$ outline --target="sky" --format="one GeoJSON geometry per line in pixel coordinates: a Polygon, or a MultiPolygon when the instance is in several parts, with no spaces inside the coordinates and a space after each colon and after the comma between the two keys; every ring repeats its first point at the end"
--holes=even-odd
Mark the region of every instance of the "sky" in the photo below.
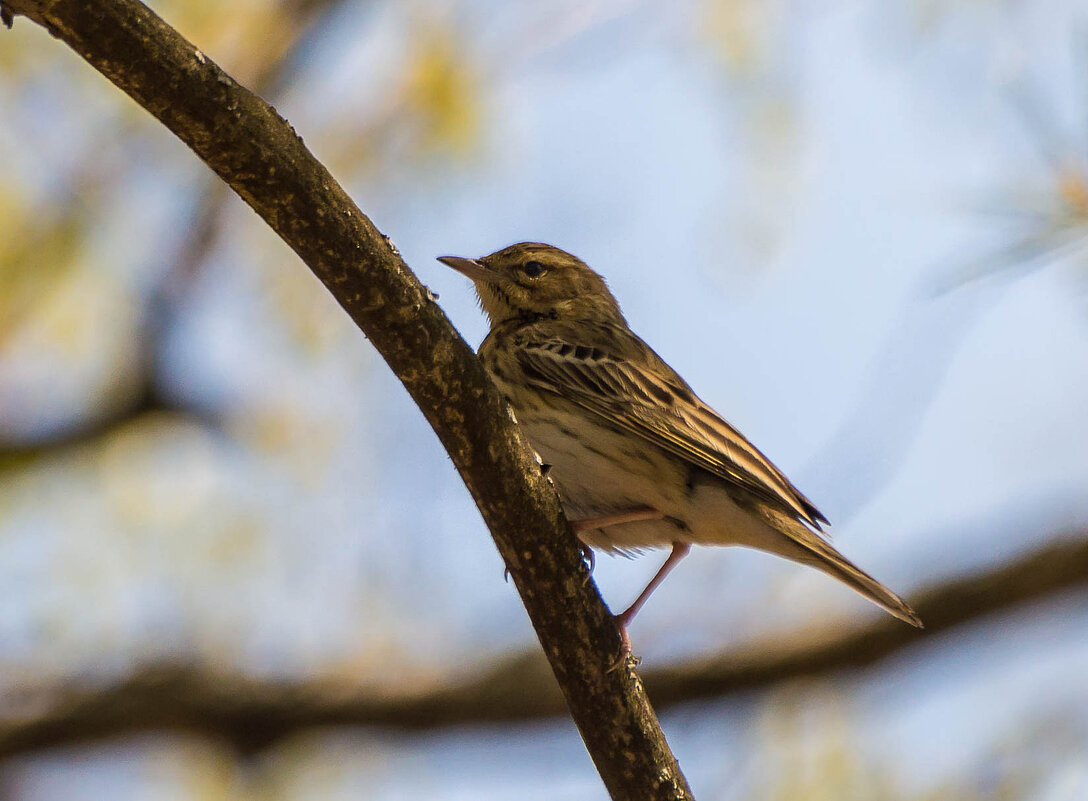
{"type": "MultiPolygon", "coordinates": [[[[832,520],[836,547],[901,593],[1008,557],[1088,521],[1088,328],[1083,254],[1004,271],[996,254],[1023,235],[1018,208],[1053,189],[1041,135],[1010,98],[1028,86],[1071,151],[1086,157],[1088,95],[1074,81],[1084,13],[1075,2],[941,4],[848,2],[759,4],[749,10],[751,52],[743,59],[715,38],[713,5],[618,2],[512,6],[480,2],[383,4],[344,8],[334,30],[305,51],[279,108],[322,159],[337,149],[322,125],[381,105],[392,71],[427,18],[447,26],[481,90],[478,138],[464,159],[422,158],[399,169],[343,177],[357,203],[391,239],[473,346],[487,331],[467,280],[433,260],[440,254],[479,256],[521,239],[549,242],[579,255],[607,278],[633,327],[711,404],[769,455],[832,520]]],[[[386,367],[299,265],[290,265],[239,202],[225,209],[235,234],[219,246],[170,339],[166,372],[172,393],[228,408],[228,431],[258,442],[267,418],[290,413],[288,447],[247,450],[194,426],[114,443],[101,461],[52,464],[1,488],[0,583],[9,599],[0,613],[4,690],[41,671],[109,677],[153,658],[190,654],[264,675],[348,674],[379,686],[473,671],[534,638],[481,519],[434,436],[386,367]],[[295,294],[306,297],[287,324],[271,323],[295,294]],[[117,536],[117,504],[136,535],[117,536]]],[[[669,711],[662,723],[701,798],[764,797],[785,765],[820,766],[840,747],[860,755],[860,787],[877,778],[917,792],[978,778],[997,753],[1018,753],[1017,731],[1045,730],[1048,715],[1088,707],[1085,595],[1081,593],[949,633],[827,686],[811,684],[669,711]]],[[[467,729],[415,737],[368,731],[311,733],[269,760],[284,797],[457,798],[604,798],[572,725],[557,720],[511,730],[467,729]]],[[[651,666],[820,621],[858,621],[880,612],[822,575],[757,554],[704,548],[681,565],[631,627],[635,648],[651,666]]],[[[20,798],[189,798],[192,777],[225,759],[212,746],[183,738],[133,741],[25,760],[18,766],[20,798]]],[[[132,174],[149,231],[168,231],[189,178],[167,166],[132,174]]],[[[660,554],[635,560],[599,558],[595,575],[606,601],[621,609],[656,569],[660,554]]],[[[44,397],[51,372],[17,350],[0,361],[0,399],[44,397]]],[[[1082,798],[1088,774],[1059,759],[1039,798],[1082,798]]],[[[146,279],[120,262],[111,279],[128,287],[146,279]]],[[[143,263],[160,246],[146,241],[130,259],[143,263]]],[[[10,410],[0,423],[30,425],[10,410]]]]}

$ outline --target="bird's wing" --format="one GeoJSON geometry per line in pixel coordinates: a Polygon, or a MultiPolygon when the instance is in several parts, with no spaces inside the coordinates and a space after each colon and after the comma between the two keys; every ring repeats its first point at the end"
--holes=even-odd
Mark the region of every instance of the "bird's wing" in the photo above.
{"type": "Polygon", "coordinates": [[[582,325],[559,329],[553,324],[523,328],[515,354],[529,382],[538,389],[556,393],[605,419],[610,424],[637,435],[651,443],[739,487],[818,529],[828,521],[747,438],[697,397],[684,380],[634,334],[617,326],[582,325]]]}

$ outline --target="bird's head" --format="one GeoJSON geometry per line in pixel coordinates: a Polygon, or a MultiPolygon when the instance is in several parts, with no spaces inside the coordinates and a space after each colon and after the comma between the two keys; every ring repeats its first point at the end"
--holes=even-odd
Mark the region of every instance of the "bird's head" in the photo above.
{"type": "Polygon", "coordinates": [[[515,244],[478,259],[448,256],[439,257],[439,261],[457,270],[474,281],[481,306],[493,325],[513,320],[530,320],[544,318],[589,320],[624,324],[624,319],[617,303],[602,277],[575,256],[549,245],[531,242],[515,244]]]}

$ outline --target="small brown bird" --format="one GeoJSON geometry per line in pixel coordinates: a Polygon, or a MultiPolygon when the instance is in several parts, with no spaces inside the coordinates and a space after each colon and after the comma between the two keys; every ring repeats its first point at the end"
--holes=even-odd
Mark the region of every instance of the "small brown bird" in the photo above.
{"type": "Polygon", "coordinates": [[[628,553],[671,545],[672,553],[638,598],[617,619],[624,631],[645,601],[692,545],[745,545],[823,570],[907,623],[921,628],[921,620],[904,601],[840,554],[819,532],[827,519],[759,450],[695,394],[685,381],[631,330],[603,278],[575,256],[547,244],[523,242],[478,259],[446,256],[438,259],[472,279],[491,330],[479,348],[480,359],[513,408],[525,434],[548,466],[568,518],[583,544],[608,551],[628,553]]]}

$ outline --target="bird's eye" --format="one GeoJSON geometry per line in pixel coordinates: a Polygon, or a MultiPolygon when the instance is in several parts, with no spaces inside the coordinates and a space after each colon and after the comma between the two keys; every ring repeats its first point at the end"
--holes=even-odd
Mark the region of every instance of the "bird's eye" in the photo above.
{"type": "Polygon", "coordinates": [[[540,261],[532,260],[525,263],[522,268],[523,273],[530,279],[539,277],[544,273],[546,268],[544,266],[540,261]]]}

